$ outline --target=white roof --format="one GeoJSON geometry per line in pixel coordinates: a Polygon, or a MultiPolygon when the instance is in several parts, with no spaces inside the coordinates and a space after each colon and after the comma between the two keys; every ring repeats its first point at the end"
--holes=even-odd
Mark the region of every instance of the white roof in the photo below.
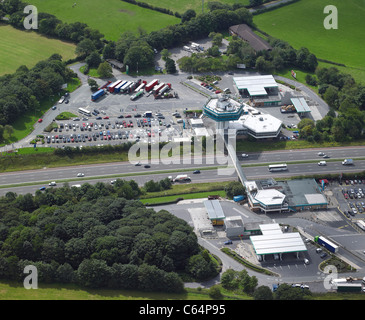
{"type": "Polygon", "coordinates": [[[282,122],[278,119],[268,114],[262,114],[258,115],[245,115],[241,117],[239,121],[242,121],[243,125],[250,130],[257,133],[269,133],[276,132],[281,128],[282,122]]]}
{"type": "Polygon", "coordinates": [[[259,190],[255,196],[255,199],[261,203],[265,205],[281,205],[285,199],[285,195],[277,190],[275,189],[268,189],[266,190],[259,190]]]}
{"type": "Polygon", "coordinates": [[[210,135],[206,128],[205,127],[203,128],[198,128],[200,127],[197,128],[195,127],[193,128],[196,136],[210,136],[210,135]]]}
{"type": "Polygon", "coordinates": [[[265,88],[278,87],[278,85],[272,75],[258,75],[260,76],[238,77],[233,77],[233,79],[236,85],[239,90],[243,90],[245,89],[248,91],[251,96],[260,95],[266,95],[267,93],[265,89],[265,88]]]}
{"type": "Polygon", "coordinates": [[[253,245],[255,252],[260,255],[263,254],[269,254],[278,253],[293,252],[306,251],[307,249],[299,233],[298,232],[294,233],[282,233],[278,234],[266,235],[251,236],[250,239],[253,245]]]}
{"type": "Polygon", "coordinates": [[[283,233],[279,224],[277,223],[273,223],[275,224],[264,224],[259,226],[263,235],[281,234],[283,233]]]}
{"type": "Polygon", "coordinates": [[[304,195],[308,203],[313,205],[316,204],[327,204],[327,201],[324,195],[322,194],[306,194],[304,195]]]}

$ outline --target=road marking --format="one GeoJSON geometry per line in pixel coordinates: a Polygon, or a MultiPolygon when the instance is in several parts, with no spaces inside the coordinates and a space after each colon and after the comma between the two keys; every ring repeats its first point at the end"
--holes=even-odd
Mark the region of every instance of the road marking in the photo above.
{"type": "Polygon", "coordinates": [[[234,210],[242,215],[247,218],[249,218],[249,216],[239,211],[238,209],[234,208],[232,209],[234,210]]]}

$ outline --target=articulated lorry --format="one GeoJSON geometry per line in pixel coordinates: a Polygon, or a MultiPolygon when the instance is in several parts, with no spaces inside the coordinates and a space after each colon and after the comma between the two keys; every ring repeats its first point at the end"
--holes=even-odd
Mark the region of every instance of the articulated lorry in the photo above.
{"type": "Polygon", "coordinates": [[[322,236],[316,236],[314,239],[314,241],[324,247],[328,250],[333,253],[337,253],[339,247],[335,244],[322,236]]]}

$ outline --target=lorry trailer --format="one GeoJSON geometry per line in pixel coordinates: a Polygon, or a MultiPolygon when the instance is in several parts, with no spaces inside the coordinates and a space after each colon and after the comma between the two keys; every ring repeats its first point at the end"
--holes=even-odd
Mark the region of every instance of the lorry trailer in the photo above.
{"type": "Polygon", "coordinates": [[[92,101],[96,101],[99,98],[105,94],[105,93],[104,89],[101,89],[97,91],[91,95],[91,99],[92,101]]]}
{"type": "Polygon", "coordinates": [[[109,86],[109,92],[112,93],[113,93],[115,88],[122,80],[118,80],[116,81],[109,86]]]}
{"type": "Polygon", "coordinates": [[[333,289],[336,289],[338,293],[339,292],[361,292],[363,287],[361,283],[345,283],[341,282],[333,285],[333,289]]]}
{"type": "Polygon", "coordinates": [[[314,239],[315,243],[316,242],[327,249],[328,250],[333,253],[337,253],[338,251],[338,246],[332,242],[322,236],[316,236],[314,239]]]}
{"type": "Polygon", "coordinates": [[[124,80],[122,81],[114,88],[114,92],[117,93],[121,92],[120,91],[120,89],[127,81],[128,80],[124,80]]]}
{"type": "Polygon", "coordinates": [[[158,79],[155,79],[153,80],[146,85],[145,89],[147,92],[151,90],[159,83],[158,79]]]}

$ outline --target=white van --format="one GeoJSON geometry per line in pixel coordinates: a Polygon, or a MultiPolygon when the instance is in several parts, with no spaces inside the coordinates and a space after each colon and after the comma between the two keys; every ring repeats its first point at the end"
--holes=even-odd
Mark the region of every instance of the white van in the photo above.
{"type": "Polygon", "coordinates": [[[320,166],[326,166],[326,161],[321,161],[317,164],[320,166]]]}

